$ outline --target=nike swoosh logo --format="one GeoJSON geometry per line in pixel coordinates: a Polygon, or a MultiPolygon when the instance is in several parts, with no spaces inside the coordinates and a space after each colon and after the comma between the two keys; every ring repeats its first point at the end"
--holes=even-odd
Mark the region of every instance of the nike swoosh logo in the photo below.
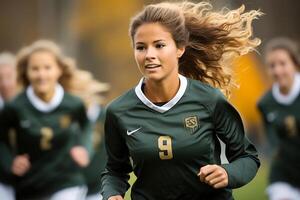
{"type": "Polygon", "coordinates": [[[136,132],[140,130],[142,127],[139,128],[132,131],[128,131],[127,129],[127,135],[131,135],[136,132]]]}

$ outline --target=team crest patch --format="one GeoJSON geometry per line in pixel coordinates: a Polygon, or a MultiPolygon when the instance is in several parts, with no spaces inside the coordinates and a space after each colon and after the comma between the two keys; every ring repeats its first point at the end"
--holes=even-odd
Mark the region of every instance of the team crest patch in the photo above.
{"type": "Polygon", "coordinates": [[[192,134],[198,129],[199,125],[199,121],[197,116],[191,116],[189,117],[188,117],[184,119],[185,127],[190,130],[190,131],[192,134]]]}
{"type": "Polygon", "coordinates": [[[60,122],[59,120],[60,124],[60,127],[63,128],[68,128],[70,126],[71,122],[71,117],[68,115],[62,115],[64,116],[60,117],[60,122]]]}
{"type": "Polygon", "coordinates": [[[296,120],[294,116],[289,116],[285,117],[284,121],[287,131],[287,133],[289,137],[293,137],[296,136],[297,132],[297,127],[296,120]]]}

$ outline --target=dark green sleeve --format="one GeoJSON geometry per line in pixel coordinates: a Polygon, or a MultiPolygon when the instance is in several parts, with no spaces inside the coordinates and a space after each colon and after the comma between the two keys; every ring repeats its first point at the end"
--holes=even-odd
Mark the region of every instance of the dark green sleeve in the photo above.
{"type": "Polygon", "coordinates": [[[94,151],[93,152],[92,137],[92,124],[88,118],[87,115],[85,107],[83,103],[82,102],[78,108],[78,110],[77,115],[80,127],[80,132],[78,135],[78,145],[85,147],[89,153],[90,159],[93,155],[94,151]]]}
{"type": "Polygon", "coordinates": [[[224,167],[228,175],[229,181],[228,187],[232,189],[240,187],[246,184],[252,180],[255,176],[260,165],[257,151],[253,144],[252,145],[245,135],[244,129],[241,117],[234,107],[228,102],[222,94],[218,94],[217,101],[214,111],[213,118],[215,125],[215,130],[217,135],[226,145],[226,156],[230,164],[223,164],[222,167],[224,167]]]}
{"type": "Polygon", "coordinates": [[[10,147],[9,134],[9,130],[16,127],[16,119],[17,121],[16,115],[14,110],[9,107],[11,106],[5,106],[0,112],[0,153],[1,151],[0,165],[1,171],[2,171],[8,174],[11,173],[11,168],[12,162],[15,156],[15,155],[11,146],[10,147]]]}
{"type": "Polygon", "coordinates": [[[132,167],[130,163],[129,156],[129,152],[124,139],[120,134],[118,130],[118,126],[117,121],[113,115],[113,114],[108,107],[105,123],[105,142],[106,150],[108,155],[108,159],[106,167],[102,175],[101,182],[102,182],[101,193],[103,196],[103,200],[107,200],[111,196],[119,195],[124,196],[129,187],[128,181],[129,179],[129,173],[132,172],[132,167]]]}
{"type": "Polygon", "coordinates": [[[11,168],[14,156],[12,152],[9,148],[5,142],[1,141],[0,142],[0,150],[1,154],[0,161],[0,173],[3,172],[7,174],[10,174],[11,172],[11,168]]]}
{"type": "Polygon", "coordinates": [[[269,122],[268,122],[266,113],[265,112],[262,105],[259,103],[257,106],[259,111],[260,111],[261,116],[263,121],[264,128],[266,135],[269,148],[270,149],[273,154],[274,152],[274,150],[278,147],[279,139],[277,134],[276,133],[274,126],[269,122]]]}

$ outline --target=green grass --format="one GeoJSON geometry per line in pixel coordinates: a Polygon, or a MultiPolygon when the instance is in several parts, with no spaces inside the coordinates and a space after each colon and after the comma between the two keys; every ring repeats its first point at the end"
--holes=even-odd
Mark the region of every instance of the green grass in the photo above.
{"type": "MultiPolygon", "coordinates": [[[[236,200],[254,200],[252,199],[259,200],[267,200],[267,196],[265,194],[265,190],[267,183],[268,166],[267,163],[263,162],[256,176],[250,183],[243,187],[238,189],[234,190],[234,196],[236,200]]],[[[131,174],[130,183],[132,185],[136,178],[133,174],[131,174]]],[[[130,200],[130,190],[126,193],[125,200],[130,200]]]]}
{"type": "Polygon", "coordinates": [[[267,163],[263,162],[256,176],[250,183],[243,187],[238,189],[234,190],[234,196],[236,200],[267,200],[267,195],[266,197],[265,190],[267,185],[267,181],[268,169],[269,167],[267,163]]]}

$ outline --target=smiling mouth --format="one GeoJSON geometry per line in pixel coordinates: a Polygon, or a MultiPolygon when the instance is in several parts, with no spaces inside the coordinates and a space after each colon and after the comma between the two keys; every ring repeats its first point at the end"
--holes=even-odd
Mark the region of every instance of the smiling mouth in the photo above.
{"type": "Polygon", "coordinates": [[[153,69],[161,67],[161,65],[155,64],[147,64],[146,66],[145,64],[145,69],[153,69]]]}

